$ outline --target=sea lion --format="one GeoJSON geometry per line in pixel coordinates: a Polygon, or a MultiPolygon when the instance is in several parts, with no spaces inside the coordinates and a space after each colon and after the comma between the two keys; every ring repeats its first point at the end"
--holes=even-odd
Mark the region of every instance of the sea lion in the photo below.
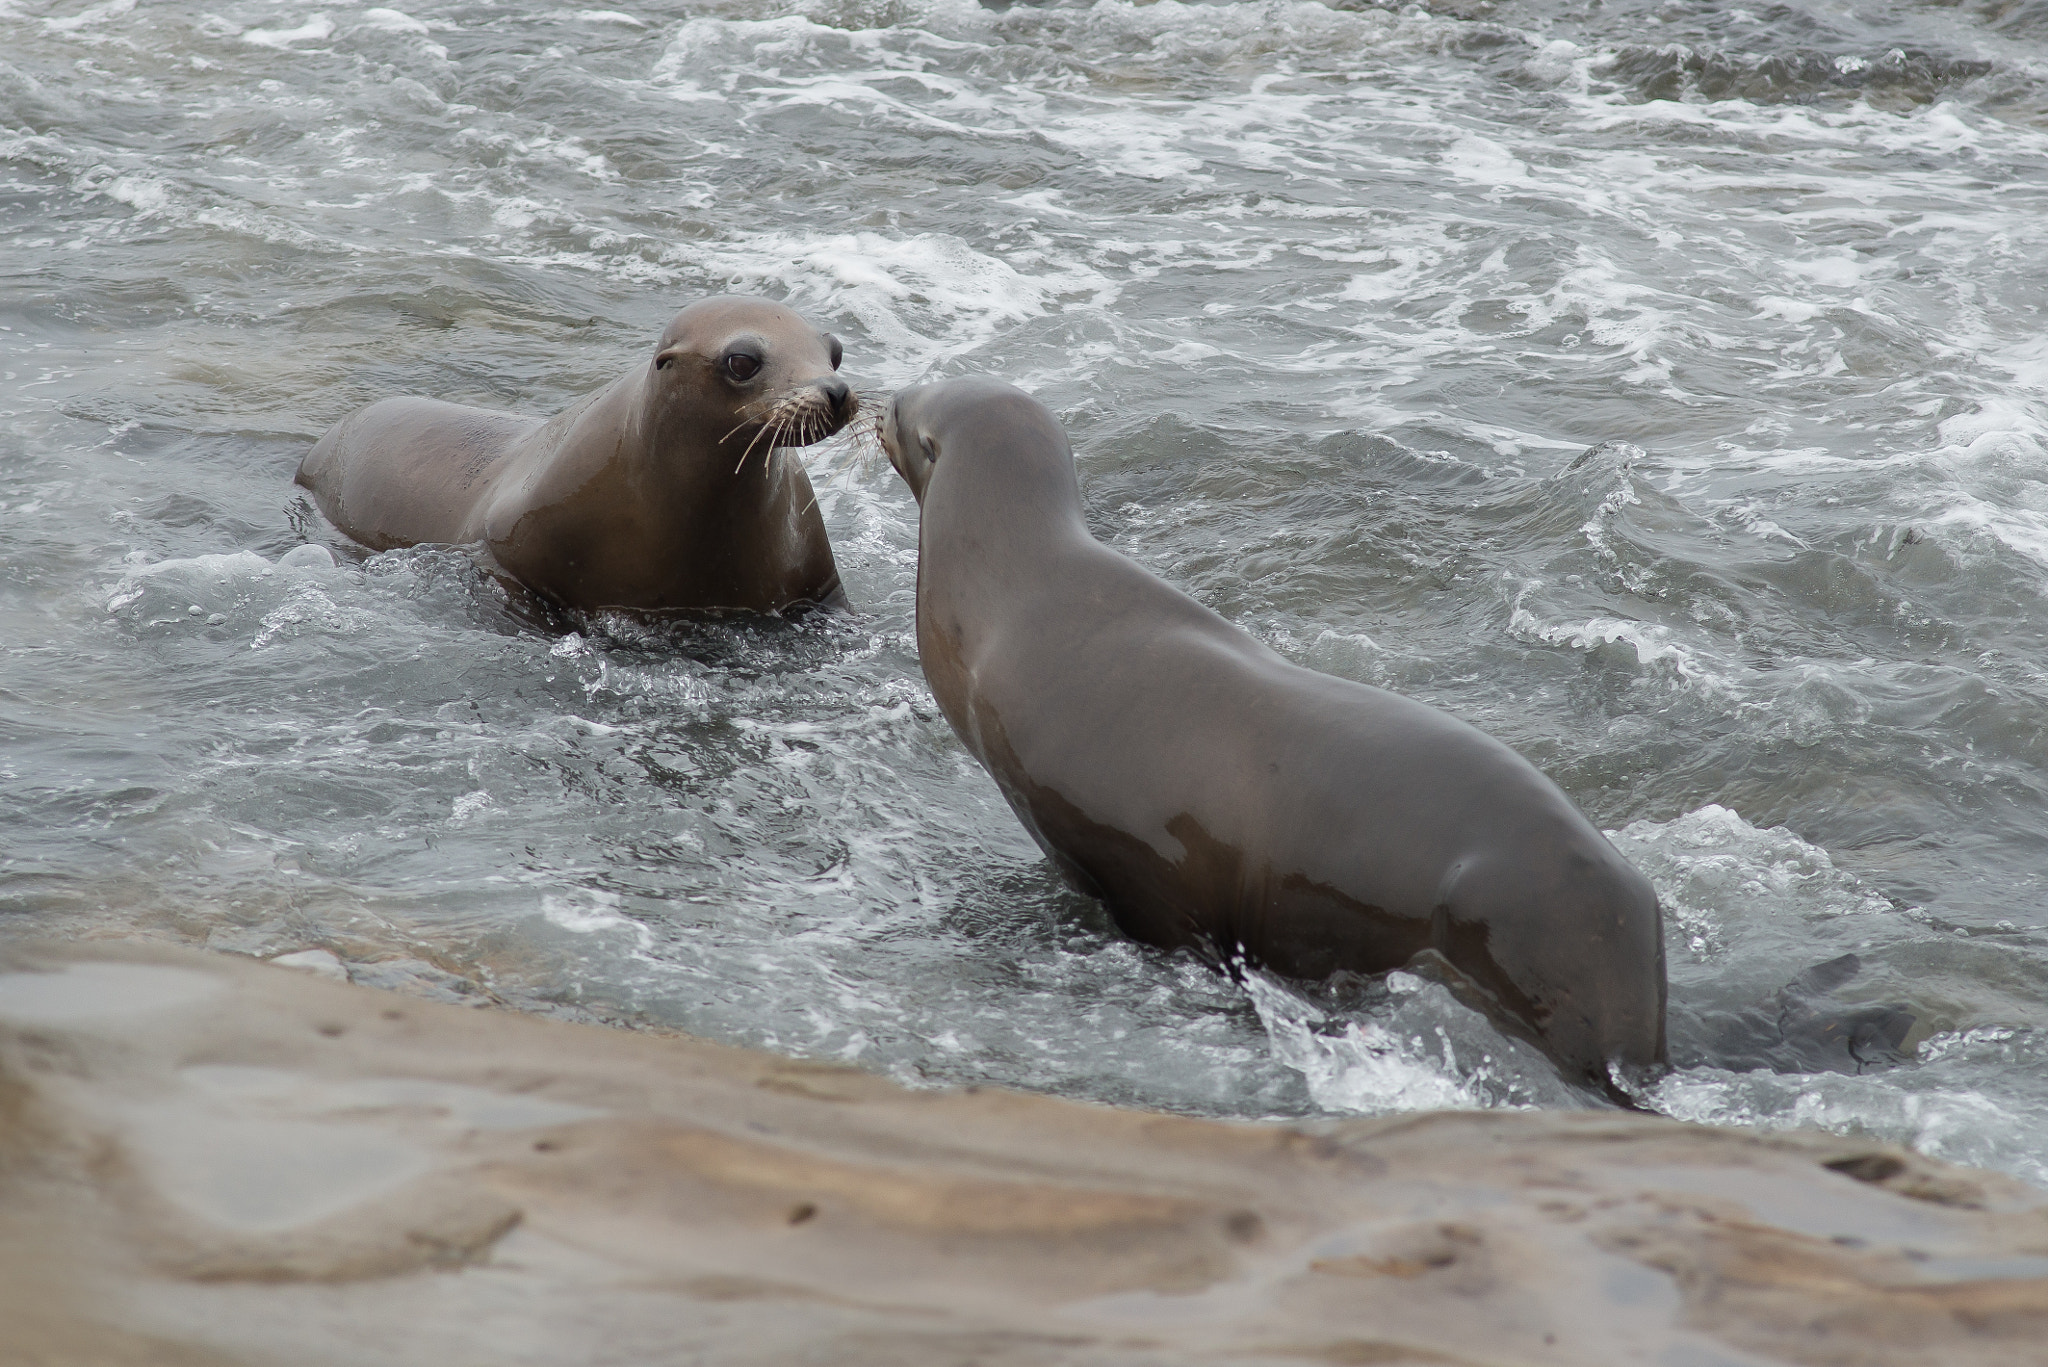
{"type": "Polygon", "coordinates": [[[716,296],[688,306],[668,325],[649,359],[551,419],[529,418],[417,397],[382,399],[335,424],[307,454],[295,476],[337,528],[373,550],[427,543],[482,544],[496,569],[556,604],[578,610],[775,610],[810,602],[844,604],[843,590],[812,488],[801,462],[782,448],[822,440],[853,418],[859,401],[837,372],[842,345],[784,306],[757,299],[716,296]]]}
{"type": "Polygon", "coordinates": [[[1919,1022],[1914,1010],[1900,1003],[1847,1004],[1834,994],[1862,971],[1862,958],[1852,951],[1805,969],[1769,999],[1730,1011],[1710,1010],[1694,1014],[1706,1043],[1696,1062],[1733,1071],[1769,1070],[1784,1073],[1836,1072],[1858,1074],[1898,1065],[1910,1057],[1904,1045],[1919,1022]]]}
{"type": "Polygon", "coordinates": [[[1652,888],[1548,778],[1506,745],[1424,703],[1298,666],[1089,535],[1071,449],[1055,417],[1039,402],[1007,384],[980,378],[946,380],[898,394],[882,419],[882,446],[921,505],[916,610],[919,660],[941,710],[1040,846],[1076,887],[1103,900],[1125,934],[1160,947],[1189,947],[1224,965],[1239,957],[1295,979],[1319,979],[1341,969],[1374,974],[1426,960],[1466,999],[1547,1051],[1565,1075],[1619,1097],[1610,1066],[1645,1067],[1666,1061],[1666,977],[1659,903],[1652,888]]]}

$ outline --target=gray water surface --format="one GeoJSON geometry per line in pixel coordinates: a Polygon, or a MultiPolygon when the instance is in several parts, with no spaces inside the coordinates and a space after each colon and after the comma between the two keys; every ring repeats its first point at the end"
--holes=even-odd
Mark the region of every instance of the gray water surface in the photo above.
{"type": "Polygon", "coordinates": [[[887,466],[845,442],[807,453],[856,613],[786,621],[550,631],[456,549],[361,555],[321,522],[290,482],[309,443],[358,404],[408,392],[542,415],[637,363],[680,305],[720,289],[782,298],[846,340],[848,375],[871,390],[984,371],[1024,384],[1068,424],[1097,534],[1304,664],[1422,697],[1508,740],[1550,773],[1658,884],[1669,914],[1675,1069],[1648,1100],[1681,1117],[1870,1133],[2048,1182],[2048,271],[2048,8],[2039,3],[1459,3],[1399,10],[1300,3],[984,6],[961,0],[763,0],[582,10],[526,4],[0,0],[0,915],[6,934],[149,935],[264,956],[326,946],[370,983],[849,1059],[909,1080],[988,1081],[1203,1114],[1305,1116],[1457,1105],[1578,1104],[1536,1059],[1409,974],[1315,991],[1227,978],[1117,938],[1098,907],[1065,890],[937,714],[914,658],[915,506],[887,466]],[[1853,951],[1863,966],[1822,1008],[1903,1004],[1919,1018],[1900,1064],[1782,1072],[1726,1046],[1730,1021],[1779,1018],[1779,989],[1807,967],[1853,951]]]}

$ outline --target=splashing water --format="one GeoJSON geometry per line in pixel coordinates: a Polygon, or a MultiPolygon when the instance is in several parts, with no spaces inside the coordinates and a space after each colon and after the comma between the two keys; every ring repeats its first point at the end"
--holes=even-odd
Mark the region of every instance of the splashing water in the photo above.
{"type": "Polygon", "coordinates": [[[914,656],[915,508],[885,464],[842,443],[807,454],[855,614],[658,628],[609,619],[557,636],[456,549],[363,554],[333,536],[289,482],[310,441],[360,403],[399,392],[548,414],[637,361],[678,306],[715,289],[779,297],[846,339],[848,376],[871,397],[928,376],[989,371],[1033,389],[1072,432],[1095,532],[1304,664],[1411,693],[1499,734],[1553,775],[1655,881],[1669,911],[1674,1069],[1646,1100],[1685,1118],[1868,1132],[2048,1182],[2048,791],[2048,348],[2040,334],[2048,237],[2048,29],[2035,6],[1523,2],[976,5],[965,0],[741,0],[586,11],[450,0],[393,8],[22,0],[0,7],[0,224],[11,272],[0,328],[0,913],[5,933],[155,936],[256,955],[331,949],[358,980],[443,997],[693,1031],[937,1082],[992,1081],[1097,1099],[1240,1117],[1587,1103],[1434,983],[1241,984],[1119,939],[1098,907],[1064,889],[932,707],[914,656]],[[1820,1073],[1736,1068],[1728,1032],[1775,1020],[1803,971],[1854,954],[1859,970],[1803,1009],[1911,1011],[1901,1061],[1820,1073]]]}

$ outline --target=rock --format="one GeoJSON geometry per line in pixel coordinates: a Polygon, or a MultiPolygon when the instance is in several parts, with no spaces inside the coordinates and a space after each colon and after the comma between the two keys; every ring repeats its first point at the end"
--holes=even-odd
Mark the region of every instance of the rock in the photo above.
{"type": "Polygon", "coordinates": [[[1194,1363],[1327,1364],[2037,1364],[2048,1333],[2048,1193],[1889,1147],[1819,1134],[1755,1135],[1620,1113],[1445,1113],[1297,1126],[1209,1122],[996,1091],[909,1091],[869,1074],[719,1046],[429,1002],[283,973],[247,960],[137,945],[0,947],[0,1364],[120,1364],[704,1363],[1148,1367],[1194,1363]]]}

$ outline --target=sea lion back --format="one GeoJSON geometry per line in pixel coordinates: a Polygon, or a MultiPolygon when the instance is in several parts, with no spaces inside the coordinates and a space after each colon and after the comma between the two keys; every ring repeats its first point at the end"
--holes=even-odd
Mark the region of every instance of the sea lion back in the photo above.
{"type": "Polygon", "coordinates": [[[295,481],[310,490],[322,513],[348,536],[375,550],[429,543],[462,543],[476,539],[472,515],[518,440],[538,428],[542,421],[419,397],[399,397],[379,401],[348,416],[329,430],[303,459],[295,481]]]}

